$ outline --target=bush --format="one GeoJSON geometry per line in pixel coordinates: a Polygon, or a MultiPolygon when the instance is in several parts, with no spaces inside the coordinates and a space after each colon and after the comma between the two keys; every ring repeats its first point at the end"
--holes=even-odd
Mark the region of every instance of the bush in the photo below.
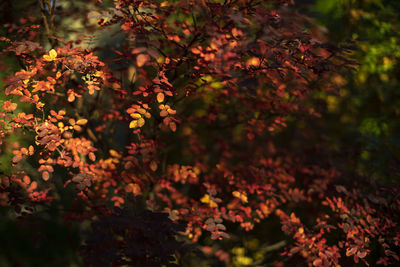
{"type": "Polygon", "coordinates": [[[127,266],[220,265],[239,266],[269,264],[281,265],[349,266],[360,262],[390,264],[398,261],[399,192],[397,187],[388,188],[378,187],[368,176],[344,167],[352,164],[334,144],[325,142],[330,131],[320,126],[326,117],[324,96],[336,91],[335,77],[355,66],[349,55],[351,48],[327,43],[313,21],[297,12],[290,1],[139,1],[135,0],[101,1],[41,1],[40,5],[24,6],[8,2],[9,8],[19,19],[3,16],[2,67],[6,74],[0,114],[0,132],[2,147],[1,202],[6,228],[20,240],[34,240],[25,247],[12,247],[9,254],[0,254],[5,265],[41,265],[127,266]],[[182,240],[195,244],[197,251],[183,244],[182,240]],[[60,232],[72,233],[62,238],[54,238],[60,232]],[[60,249],[67,251],[61,257],[60,249]]]}

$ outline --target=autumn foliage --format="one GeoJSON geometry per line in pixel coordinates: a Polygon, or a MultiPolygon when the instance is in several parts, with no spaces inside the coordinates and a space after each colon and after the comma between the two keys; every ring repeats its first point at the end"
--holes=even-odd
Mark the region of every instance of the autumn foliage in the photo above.
{"type": "MultiPolygon", "coordinates": [[[[323,136],[312,122],[324,119],[324,107],[316,95],[322,92],[336,92],[335,79],[356,65],[350,58],[349,48],[328,44],[313,22],[296,11],[291,1],[182,1],[123,0],[90,2],[88,13],[82,11],[84,29],[72,39],[59,33],[68,30],[62,21],[68,8],[53,1],[41,0],[37,13],[3,25],[1,66],[5,73],[0,112],[0,149],[5,156],[1,166],[12,165],[1,173],[0,204],[11,209],[12,217],[24,228],[36,221],[45,228],[46,213],[56,214],[57,220],[80,229],[80,244],[74,247],[85,266],[150,266],[197,265],[192,261],[230,266],[263,266],[268,263],[278,266],[338,266],[394,264],[399,262],[399,185],[384,187],[369,177],[345,168],[338,150],[318,143],[323,136]],[[243,235],[253,236],[264,230],[268,237],[258,238],[257,256],[235,253],[234,246],[243,248],[243,235]],[[106,41],[88,45],[89,31],[100,37],[108,32],[112,36],[106,41]],[[15,70],[4,63],[11,59],[19,65],[15,70]]],[[[48,237],[32,237],[35,233],[28,233],[26,239],[35,239],[39,252],[48,237]]],[[[10,264],[20,261],[9,256],[10,264]]]]}

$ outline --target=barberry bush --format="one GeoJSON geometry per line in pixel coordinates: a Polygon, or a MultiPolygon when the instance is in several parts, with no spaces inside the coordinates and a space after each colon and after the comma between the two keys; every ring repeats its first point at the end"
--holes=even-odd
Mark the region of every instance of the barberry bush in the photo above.
{"type": "Polygon", "coordinates": [[[316,266],[389,265],[399,263],[399,189],[396,183],[385,187],[369,175],[342,167],[351,164],[334,142],[327,144],[329,130],[321,127],[326,108],[323,96],[337,92],[337,80],[346,72],[354,71],[357,63],[351,60],[352,47],[329,43],[320,28],[311,20],[297,11],[292,1],[280,0],[170,1],[140,0],[88,1],[39,0],[22,4],[6,1],[1,30],[1,51],[2,87],[0,115],[1,169],[0,200],[4,233],[11,242],[3,241],[0,259],[5,265],[40,266],[70,265],[95,266],[316,266]]]}

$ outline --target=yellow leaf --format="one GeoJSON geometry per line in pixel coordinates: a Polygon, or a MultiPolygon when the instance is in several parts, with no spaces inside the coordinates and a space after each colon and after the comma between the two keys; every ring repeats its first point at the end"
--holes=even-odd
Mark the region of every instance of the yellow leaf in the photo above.
{"type": "Polygon", "coordinates": [[[253,259],[249,257],[240,255],[236,257],[236,259],[237,263],[241,266],[247,266],[252,264],[253,263],[253,259]]]}
{"type": "Polygon", "coordinates": [[[138,123],[138,121],[137,120],[133,120],[133,122],[132,120],[129,126],[129,128],[136,128],[138,123]]]}
{"type": "Polygon", "coordinates": [[[110,149],[109,152],[111,156],[116,158],[120,158],[121,156],[118,152],[112,149],[110,149]]]}
{"type": "Polygon", "coordinates": [[[137,113],[132,113],[131,116],[132,118],[137,119],[141,118],[141,115],[137,113]]]}
{"type": "Polygon", "coordinates": [[[210,199],[208,194],[206,194],[199,200],[203,203],[209,203],[210,201],[210,199]]]}
{"type": "Polygon", "coordinates": [[[141,119],[138,119],[137,123],[138,121],[138,127],[142,127],[145,123],[145,120],[143,118],[139,118],[141,119]]]}
{"type": "Polygon", "coordinates": [[[247,203],[248,201],[247,196],[243,193],[237,192],[239,191],[236,191],[232,192],[232,195],[237,198],[239,198],[242,202],[247,203]]]}
{"type": "Polygon", "coordinates": [[[57,52],[53,49],[52,48],[49,52],[49,54],[52,58],[56,58],[57,56],[57,52]]]}
{"type": "Polygon", "coordinates": [[[218,207],[218,204],[215,202],[211,200],[210,201],[209,205],[211,208],[215,208],[218,207]]]}
{"type": "Polygon", "coordinates": [[[251,58],[247,61],[247,63],[248,65],[257,66],[260,64],[260,60],[258,58],[254,57],[253,57],[251,58]]]}
{"type": "Polygon", "coordinates": [[[157,61],[159,64],[163,64],[164,62],[164,58],[165,57],[161,56],[157,58],[157,61]]]}
{"type": "Polygon", "coordinates": [[[169,5],[168,1],[165,1],[161,3],[160,6],[160,7],[164,7],[169,6],[169,5]]]}
{"type": "Polygon", "coordinates": [[[47,61],[53,61],[55,60],[57,56],[57,52],[53,49],[52,48],[49,52],[49,55],[44,55],[43,58],[47,61]]]}
{"type": "Polygon", "coordinates": [[[215,208],[218,207],[218,204],[212,200],[211,200],[209,195],[207,194],[205,194],[200,200],[202,203],[209,204],[209,205],[211,208],[215,208]]]}
{"type": "Polygon", "coordinates": [[[37,109],[41,109],[45,104],[41,102],[37,102],[39,103],[36,103],[36,107],[37,109]]]}

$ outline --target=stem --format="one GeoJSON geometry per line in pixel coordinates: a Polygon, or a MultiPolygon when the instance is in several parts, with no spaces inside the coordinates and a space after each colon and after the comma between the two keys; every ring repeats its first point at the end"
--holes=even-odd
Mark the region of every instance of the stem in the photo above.
{"type": "Polygon", "coordinates": [[[55,43],[54,35],[53,37],[54,23],[54,18],[53,14],[55,6],[55,0],[53,0],[53,4],[50,3],[50,0],[40,0],[39,2],[40,4],[41,14],[45,28],[48,40],[53,47],[55,43]],[[49,17],[45,14],[49,12],[47,11],[46,10],[46,4],[50,12],[49,17]]]}

